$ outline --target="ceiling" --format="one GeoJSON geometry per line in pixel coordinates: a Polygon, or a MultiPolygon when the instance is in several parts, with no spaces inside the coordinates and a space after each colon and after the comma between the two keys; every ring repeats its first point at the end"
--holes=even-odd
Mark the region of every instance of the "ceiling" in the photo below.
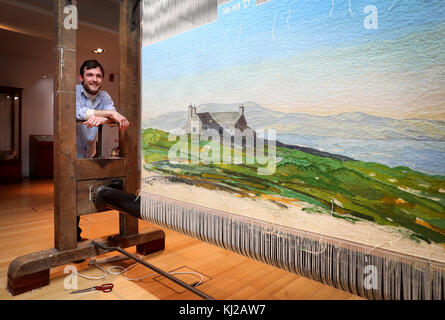
{"type": "MultiPolygon", "coordinates": [[[[53,0],[0,0],[1,24],[12,24],[21,27],[23,31],[31,31],[27,27],[31,23],[35,23],[42,18],[41,15],[53,16],[53,0]],[[30,13],[34,13],[34,19],[29,20],[21,19],[17,20],[16,17],[29,17],[30,13]]],[[[77,5],[80,24],[110,32],[118,32],[119,24],[119,0],[79,0],[77,5]]],[[[42,27],[37,29],[42,32],[42,27]]]]}
{"type": "MultiPolygon", "coordinates": [[[[54,0],[0,0],[0,55],[10,55],[48,62],[53,62],[54,34],[53,5],[54,0]]],[[[119,0],[78,0],[78,10],[79,20],[77,34],[77,45],[78,57],[85,57],[93,55],[92,50],[99,47],[107,49],[105,54],[100,55],[100,60],[119,61],[119,37],[118,33],[119,25],[119,0]]]]}

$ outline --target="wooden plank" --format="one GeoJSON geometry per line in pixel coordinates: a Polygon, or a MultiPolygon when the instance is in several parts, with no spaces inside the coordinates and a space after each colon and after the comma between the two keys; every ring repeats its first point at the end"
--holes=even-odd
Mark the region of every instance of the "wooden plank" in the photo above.
{"type": "Polygon", "coordinates": [[[125,177],[127,172],[127,161],[123,158],[118,159],[76,159],[76,180],[84,180],[101,179],[119,177],[125,177]]]}
{"type": "MultiPolygon", "coordinates": [[[[141,147],[140,149],[141,127],[141,107],[140,64],[140,1],[136,8],[135,6],[138,0],[122,0],[120,8],[120,33],[119,37],[120,47],[120,99],[118,109],[129,121],[130,126],[125,133],[120,132],[120,149],[123,157],[127,158],[126,192],[134,194],[140,189],[140,180],[141,174],[140,169],[141,147]]],[[[138,219],[120,213],[120,232],[125,235],[138,233],[138,219]]]]}
{"type": "Polygon", "coordinates": [[[7,287],[8,285],[8,290],[13,296],[21,294],[32,290],[38,288],[49,285],[50,279],[50,270],[46,269],[38,272],[27,275],[14,279],[8,274],[8,280],[7,287]]]}
{"type": "Polygon", "coordinates": [[[88,258],[107,253],[109,251],[104,251],[96,247],[92,242],[92,240],[103,246],[125,248],[137,245],[148,244],[152,241],[156,247],[159,247],[159,241],[165,238],[165,234],[160,228],[152,227],[145,230],[145,232],[125,237],[118,235],[80,242],[77,248],[64,251],[59,251],[54,248],[33,253],[18,257],[11,262],[8,269],[8,279],[15,281],[29,275],[58,266],[70,263],[74,261],[88,258]]]}
{"type": "Polygon", "coordinates": [[[64,21],[65,15],[63,11],[66,5],[77,5],[77,0],[70,1],[66,0],[54,0],[55,42],[54,106],[54,207],[55,249],[60,250],[74,249],[77,245],[76,222],[76,202],[72,200],[76,190],[75,170],[76,150],[76,118],[75,114],[76,100],[75,89],[77,76],[76,67],[76,30],[64,28],[64,21]]]}

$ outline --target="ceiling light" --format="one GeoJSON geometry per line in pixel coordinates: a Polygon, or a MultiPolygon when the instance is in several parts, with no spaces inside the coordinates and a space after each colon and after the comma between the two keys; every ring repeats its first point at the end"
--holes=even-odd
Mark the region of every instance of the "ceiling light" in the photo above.
{"type": "Polygon", "coordinates": [[[105,51],[105,49],[99,48],[96,49],[91,52],[98,54],[104,53],[105,51]]]}

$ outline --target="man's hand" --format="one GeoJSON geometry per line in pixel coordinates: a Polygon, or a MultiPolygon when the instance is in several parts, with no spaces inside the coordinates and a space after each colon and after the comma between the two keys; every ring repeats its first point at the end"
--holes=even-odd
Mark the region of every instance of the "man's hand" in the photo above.
{"type": "Polygon", "coordinates": [[[92,116],[86,121],[82,123],[88,127],[86,128],[92,128],[93,126],[97,127],[104,124],[105,123],[109,120],[108,118],[99,116],[92,116]]]}
{"type": "MultiPolygon", "coordinates": [[[[99,118],[108,120],[112,122],[116,122],[119,124],[120,130],[124,131],[128,129],[129,125],[129,123],[127,119],[122,115],[116,111],[108,110],[94,110],[94,116],[84,123],[84,124],[91,123],[89,124],[97,123],[96,120],[90,120],[93,118],[99,118]]],[[[107,123],[105,122],[107,121],[100,123],[101,124],[107,123]]]]}
{"type": "Polygon", "coordinates": [[[128,129],[129,125],[129,123],[127,119],[122,115],[117,112],[114,112],[112,117],[115,121],[119,123],[119,126],[120,130],[124,131],[128,129]]]}

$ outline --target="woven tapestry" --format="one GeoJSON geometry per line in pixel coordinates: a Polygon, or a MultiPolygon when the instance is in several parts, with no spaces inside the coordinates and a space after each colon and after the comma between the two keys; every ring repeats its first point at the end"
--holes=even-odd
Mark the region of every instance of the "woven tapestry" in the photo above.
{"type": "Polygon", "coordinates": [[[313,0],[155,1],[145,0],[142,4],[142,131],[141,135],[142,213],[148,220],[270,264],[322,281],[364,296],[379,298],[443,298],[445,251],[445,10],[442,1],[361,1],[313,0]],[[414,279],[415,270],[422,270],[422,282],[403,286],[384,279],[390,256],[397,257],[396,273],[414,279]],[[353,284],[341,270],[357,263],[353,284]],[[373,266],[380,271],[376,284],[370,277],[373,266]],[[418,289],[426,284],[431,290],[418,289]]]}

